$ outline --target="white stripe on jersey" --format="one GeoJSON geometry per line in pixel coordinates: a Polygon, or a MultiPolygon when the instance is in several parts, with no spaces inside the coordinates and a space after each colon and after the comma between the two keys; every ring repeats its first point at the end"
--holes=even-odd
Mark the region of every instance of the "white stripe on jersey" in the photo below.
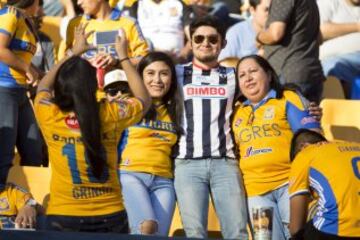
{"type": "Polygon", "coordinates": [[[185,65],[178,65],[176,68],[180,92],[184,100],[184,112],[182,122],[182,127],[185,133],[179,138],[178,154],[174,157],[181,158],[191,158],[224,157],[235,157],[233,140],[231,134],[231,126],[230,119],[233,109],[233,102],[237,87],[234,69],[221,67],[215,68],[210,71],[207,71],[195,68],[190,63],[185,65]]]}

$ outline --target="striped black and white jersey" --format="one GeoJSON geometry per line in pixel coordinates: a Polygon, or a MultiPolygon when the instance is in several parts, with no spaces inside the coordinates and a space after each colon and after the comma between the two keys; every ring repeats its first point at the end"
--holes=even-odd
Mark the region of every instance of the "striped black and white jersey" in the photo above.
{"type": "Polygon", "coordinates": [[[231,124],[230,120],[232,115],[235,97],[238,91],[238,87],[236,82],[234,69],[220,66],[209,70],[204,70],[196,67],[191,63],[183,65],[178,65],[176,68],[180,91],[183,98],[184,110],[181,125],[183,129],[183,133],[179,138],[177,151],[175,153],[175,158],[185,159],[208,158],[228,157],[235,158],[234,148],[234,144],[231,132],[231,124]]]}

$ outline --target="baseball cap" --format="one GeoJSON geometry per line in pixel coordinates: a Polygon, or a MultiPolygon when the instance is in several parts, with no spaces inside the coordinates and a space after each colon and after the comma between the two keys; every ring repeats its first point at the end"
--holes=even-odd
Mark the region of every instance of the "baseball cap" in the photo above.
{"type": "Polygon", "coordinates": [[[122,70],[117,69],[112,71],[111,71],[105,74],[104,81],[104,89],[111,85],[111,84],[115,83],[119,83],[123,82],[127,83],[128,82],[127,77],[124,71],[122,70]]]}

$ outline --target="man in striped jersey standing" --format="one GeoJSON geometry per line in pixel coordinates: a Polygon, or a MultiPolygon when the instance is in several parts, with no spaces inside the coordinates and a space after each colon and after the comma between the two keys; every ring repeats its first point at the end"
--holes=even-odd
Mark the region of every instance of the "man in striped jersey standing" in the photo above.
{"type": "Polygon", "coordinates": [[[184,97],[182,122],[183,134],[179,137],[178,150],[175,154],[175,188],[182,221],[187,237],[203,238],[207,237],[207,219],[210,195],[212,199],[221,225],[222,236],[226,239],[248,239],[246,228],[247,214],[244,189],[238,163],[235,157],[234,144],[231,134],[230,123],[235,97],[238,92],[234,69],[220,66],[217,61],[221,49],[226,45],[225,34],[225,29],[218,20],[212,17],[206,17],[195,20],[190,26],[191,45],[194,58],[192,63],[177,66],[177,75],[181,91],[184,97]]]}

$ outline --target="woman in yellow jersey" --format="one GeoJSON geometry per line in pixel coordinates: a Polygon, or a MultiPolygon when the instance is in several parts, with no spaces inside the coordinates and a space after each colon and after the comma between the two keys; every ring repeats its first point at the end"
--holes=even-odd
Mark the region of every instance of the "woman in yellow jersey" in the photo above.
{"type": "Polygon", "coordinates": [[[118,181],[117,170],[117,146],[123,129],[139,121],[150,106],[150,98],[140,77],[130,62],[127,53],[127,40],[123,37],[117,37],[116,50],[122,67],[129,77],[129,85],[135,97],[111,102],[104,100],[97,102],[96,95],[97,88],[96,69],[87,61],[79,57],[82,53],[91,48],[85,41],[92,32],[85,34],[85,27],[81,25],[75,31],[76,39],[72,52],[76,56],[63,58],[40,82],[35,100],[35,110],[36,116],[48,147],[49,155],[52,171],[52,176],[50,186],[50,200],[46,213],[45,228],[50,230],[65,231],[127,232],[127,219],[122,200],[120,185],[118,181]]]}
{"type": "Polygon", "coordinates": [[[319,124],[309,113],[307,109],[307,102],[297,91],[286,90],[280,85],[278,77],[274,70],[266,60],[255,54],[241,59],[237,65],[236,72],[238,83],[244,98],[237,107],[234,114],[232,126],[240,157],[240,168],[243,174],[250,215],[253,211],[272,209],[273,216],[269,223],[272,227],[272,239],[282,240],[290,237],[288,228],[289,218],[288,178],[290,170],[290,161],[289,156],[290,144],[293,133],[300,128],[320,128],[319,124]]]}
{"type": "Polygon", "coordinates": [[[124,131],[119,147],[119,151],[121,156],[120,169],[120,178],[126,209],[128,214],[131,233],[136,234],[153,234],[167,236],[171,222],[175,205],[175,193],[173,183],[173,177],[171,153],[172,148],[177,140],[177,135],[179,131],[179,106],[177,85],[175,68],[171,58],[164,53],[158,52],[152,52],[143,58],[138,65],[138,72],[143,78],[144,83],[152,98],[152,106],[150,110],[140,122],[124,131]]]}
{"type": "Polygon", "coordinates": [[[28,165],[41,165],[42,157],[42,143],[40,133],[34,115],[33,111],[26,94],[27,84],[33,84],[38,78],[39,73],[31,64],[31,60],[35,53],[36,49],[36,40],[34,31],[30,19],[37,11],[39,3],[38,0],[8,0],[6,4],[0,10],[0,113],[0,188],[4,185],[14,157],[14,148],[16,144],[22,163],[28,165]]]}

